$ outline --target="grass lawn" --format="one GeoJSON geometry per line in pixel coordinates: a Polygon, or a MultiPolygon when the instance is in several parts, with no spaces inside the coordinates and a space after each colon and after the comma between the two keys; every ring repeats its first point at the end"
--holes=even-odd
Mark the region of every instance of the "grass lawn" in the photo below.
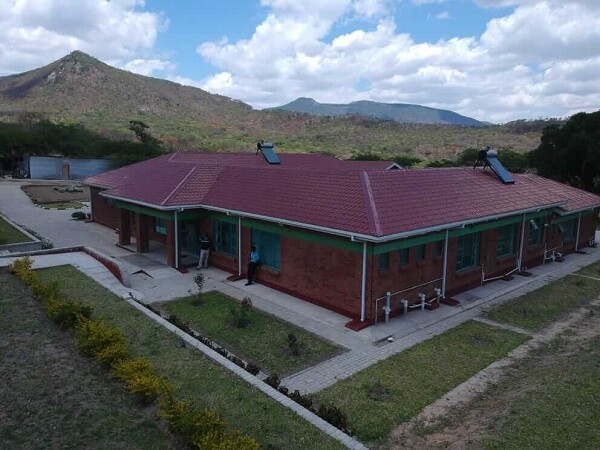
{"type": "Polygon", "coordinates": [[[250,324],[244,328],[237,328],[231,322],[230,307],[239,308],[239,301],[217,292],[203,294],[203,306],[193,306],[191,297],[184,298],[160,304],[160,308],[174,314],[211,338],[237,355],[256,364],[266,371],[281,374],[287,374],[330,357],[340,352],[341,348],[297,327],[279,320],[255,308],[249,309],[250,324]],[[301,348],[301,354],[293,357],[288,350],[287,335],[292,332],[297,338],[301,348]]]}
{"type": "Polygon", "coordinates": [[[70,299],[75,299],[94,305],[95,316],[103,316],[108,323],[121,329],[130,348],[135,355],[147,357],[162,375],[175,385],[179,396],[189,401],[198,408],[207,406],[215,410],[233,427],[238,428],[259,441],[264,448],[300,449],[343,448],[338,443],[289,410],[247,384],[228,371],[214,364],[194,348],[182,348],[180,339],[71,266],[62,266],[38,271],[40,279],[47,282],[58,281],[64,295],[70,299]]]}
{"type": "Polygon", "coordinates": [[[79,354],[72,336],[60,330],[46,316],[41,307],[32,297],[30,290],[6,270],[0,270],[0,380],[0,449],[68,448],[157,449],[177,448],[170,434],[164,431],[155,418],[152,408],[142,408],[113,380],[105,369],[79,354]]]}
{"type": "Polygon", "coordinates": [[[600,278],[600,262],[587,266],[583,268],[577,272],[576,273],[583,275],[599,278],[600,278]]]}
{"type": "MultiPolygon", "coordinates": [[[[600,449],[600,378],[598,374],[600,359],[600,336],[573,352],[566,351],[559,339],[537,350],[535,356],[521,368],[519,380],[512,380],[513,383],[521,383],[524,379],[532,388],[521,399],[512,403],[509,417],[498,427],[486,433],[485,448],[494,449],[600,449]]],[[[504,383],[496,388],[501,390],[508,383],[504,383]]]]}
{"type": "Polygon", "coordinates": [[[527,340],[526,336],[471,320],[441,335],[432,338],[403,352],[378,363],[314,395],[320,400],[332,402],[347,412],[351,429],[363,441],[373,443],[387,436],[393,427],[408,420],[425,407],[496,360],[502,358],[511,350],[527,340]]]}
{"type": "Polygon", "coordinates": [[[0,245],[12,244],[15,243],[29,242],[32,240],[15,228],[7,222],[0,216],[0,245]]]}
{"type": "Polygon", "coordinates": [[[68,209],[79,209],[83,207],[84,206],[82,203],[74,201],[66,201],[64,202],[41,203],[38,205],[41,206],[45,209],[57,209],[61,210],[68,209]]]}
{"type": "MultiPolygon", "coordinates": [[[[586,303],[600,292],[600,282],[587,278],[568,275],[562,278],[531,292],[509,301],[489,311],[485,316],[490,319],[533,330],[538,330],[552,322],[568,311],[586,303]]],[[[597,274],[600,269],[600,262],[582,269],[579,273],[589,275],[597,274]]]]}

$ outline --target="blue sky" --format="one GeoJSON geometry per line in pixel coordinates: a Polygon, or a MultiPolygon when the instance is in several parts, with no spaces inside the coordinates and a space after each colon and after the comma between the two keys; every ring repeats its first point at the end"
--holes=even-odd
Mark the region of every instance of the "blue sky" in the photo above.
{"type": "Polygon", "coordinates": [[[600,104],[600,0],[224,0],[219,2],[200,0],[0,0],[0,76],[28,70],[58,59],[73,50],[82,50],[116,67],[193,86],[246,102],[257,108],[279,105],[303,96],[330,103],[344,103],[363,99],[394,103],[413,103],[452,110],[482,120],[501,122],[522,118],[565,116],[581,111],[599,110],[600,104]]]}

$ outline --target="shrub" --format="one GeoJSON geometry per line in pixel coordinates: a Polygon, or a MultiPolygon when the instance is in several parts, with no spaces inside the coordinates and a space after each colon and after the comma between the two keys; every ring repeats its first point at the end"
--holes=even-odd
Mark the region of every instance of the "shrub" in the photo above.
{"type": "Polygon", "coordinates": [[[79,349],[82,354],[86,356],[90,356],[94,357],[108,347],[116,344],[125,343],[122,333],[119,329],[109,326],[102,320],[91,320],[87,319],[79,322],[76,328],[76,337],[79,349]]]}
{"type": "Polygon", "coordinates": [[[72,213],[71,216],[74,220],[85,220],[86,218],[86,213],[82,211],[76,211],[72,213]]]}
{"type": "Polygon", "coordinates": [[[299,356],[301,352],[300,347],[300,345],[297,338],[293,333],[289,333],[287,336],[287,342],[289,353],[293,356],[299,356]]]}
{"type": "Polygon", "coordinates": [[[291,399],[302,406],[310,410],[312,407],[313,403],[312,399],[306,396],[304,396],[297,390],[296,390],[291,393],[287,396],[291,399]]]}
{"type": "Polygon", "coordinates": [[[192,304],[196,306],[201,306],[203,303],[203,296],[202,292],[204,285],[204,274],[200,273],[198,273],[193,279],[193,280],[197,287],[198,291],[194,296],[192,300],[192,304]]]}
{"type": "Polygon", "coordinates": [[[321,404],[316,413],[320,417],[342,431],[348,432],[348,420],[346,415],[338,408],[332,405],[321,404]]]}
{"type": "Polygon", "coordinates": [[[159,415],[168,422],[170,430],[190,440],[194,434],[194,432],[196,421],[196,417],[189,403],[185,401],[178,401],[170,399],[160,405],[159,415]]]}
{"type": "Polygon", "coordinates": [[[69,329],[75,327],[79,322],[91,319],[92,307],[78,302],[62,300],[53,293],[53,287],[45,291],[50,293],[44,298],[44,307],[49,317],[63,329],[69,329]]]}
{"type": "Polygon", "coordinates": [[[260,371],[260,367],[252,363],[248,363],[246,366],[246,370],[253,375],[257,375],[260,371]]]}
{"type": "Polygon", "coordinates": [[[186,333],[190,333],[192,331],[191,330],[190,326],[174,314],[170,314],[167,318],[167,320],[177,327],[186,332],[186,333]]]}
{"type": "Polygon", "coordinates": [[[29,286],[33,286],[37,281],[37,275],[31,268],[33,261],[28,257],[16,259],[9,267],[10,273],[15,275],[22,281],[29,286]]]}
{"type": "Polygon", "coordinates": [[[169,399],[172,397],[173,389],[172,385],[163,378],[157,375],[151,363],[146,358],[136,358],[138,359],[123,360],[113,363],[113,373],[116,378],[125,382],[128,391],[139,396],[146,404],[154,401],[160,397],[169,399]]]}
{"type": "Polygon", "coordinates": [[[249,303],[234,305],[230,308],[230,321],[235,327],[240,328],[245,328],[250,324],[250,320],[248,316],[249,311],[251,307],[249,303]]]}
{"type": "Polygon", "coordinates": [[[128,357],[128,351],[127,347],[124,342],[114,342],[106,346],[96,353],[95,358],[101,363],[109,366],[113,366],[115,364],[124,360],[128,357]]]}
{"type": "Polygon", "coordinates": [[[277,373],[271,373],[264,381],[264,382],[276,389],[279,387],[281,381],[277,373]]]}

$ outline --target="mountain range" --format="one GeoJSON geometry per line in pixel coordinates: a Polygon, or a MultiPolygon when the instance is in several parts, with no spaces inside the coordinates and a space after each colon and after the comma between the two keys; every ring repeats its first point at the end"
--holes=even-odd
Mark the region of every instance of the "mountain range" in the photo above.
{"type": "MultiPolygon", "coordinates": [[[[0,121],[19,121],[26,112],[57,123],[77,123],[114,139],[133,138],[128,126],[130,120],[139,120],[150,126],[149,131],[164,142],[168,149],[189,150],[199,149],[229,151],[253,148],[254,143],[262,139],[273,140],[280,151],[315,151],[347,156],[361,152],[377,152],[383,154],[407,154],[432,159],[452,157],[465,148],[489,146],[529,150],[539,145],[540,126],[519,131],[507,126],[447,126],[454,113],[411,105],[407,108],[361,101],[368,107],[359,115],[315,115],[278,109],[256,110],[244,102],[165,80],[143,76],[112,67],[82,52],[76,51],[50,64],[27,72],[0,78],[0,121]],[[394,121],[390,112],[384,120],[375,118],[374,110],[381,109],[412,111],[413,119],[424,117],[435,124],[401,123],[394,121]]],[[[300,100],[305,104],[320,105],[313,101],[300,100]]]]}
{"type": "Polygon", "coordinates": [[[452,111],[433,108],[419,105],[398,103],[382,103],[370,101],[357,101],[347,104],[334,104],[320,103],[311,98],[301,97],[287,104],[271,109],[289,111],[319,116],[336,116],[357,115],[375,118],[381,120],[418,124],[440,124],[477,127],[485,126],[486,124],[475,119],[461,115],[452,111]]]}

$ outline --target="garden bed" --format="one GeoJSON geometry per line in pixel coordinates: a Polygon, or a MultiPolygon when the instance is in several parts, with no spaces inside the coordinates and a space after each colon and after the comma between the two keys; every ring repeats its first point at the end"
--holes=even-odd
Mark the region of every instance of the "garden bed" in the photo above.
{"type": "Polygon", "coordinates": [[[0,351],[2,362],[0,368],[0,448],[136,448],[159,449],[176,448],[177,444],[161,422],[156,419],[152,408],[140,408],[133,397],[125,392],[102,367],[79,354],[72,336],[62,331],[48,319],[29,289],[7,271],[0,269],[0,351]]]}
{"type": "Polygon", "coordinates": [[[238,327],[234,322],[231,309],[240,310],[240,302],[223,294],[216,292],[202,294],[202,306],[194,305],[194,296],[153,305],[168,314],[174,314],[181,320],[190,324],[192,328],[204,334],[238,356],[259,366],[263,371],[283,375],[291,373],[329,358],[341,352],[342,348],[320,338],[311,333],[275,318],[253,307],[247,308],[247,327],[238,327]],[[296,338],[299,354],[295,355],[288,341],[290,333],[296,338]]]}
{"type": "Polygon", "coordinates": [[[89,278],[69,265],[54,268],[38,270],[39,278],[46,282],[57,281],[64,296],[69,299],[77,300],[93,305],[97,314],[105,318],[107,323],[122,330],[128,346],[135,355],[148,358],[159,373],[176,386],[180,396],[197,407],[207,406],[215,410],[232,426],[255,438],[265,447],[292,449],[342,448],[340,444],[289,410],[253,388],[223,368],[214,364],[198,351],[181,345],[181,339],[171,333],[89,278]]]}
{"type": "Polygon", "coordinates": [[[31,242],[31,239],[10,224],[0,216],[0,245],[14,244],[17,243],[31,242]]]}

